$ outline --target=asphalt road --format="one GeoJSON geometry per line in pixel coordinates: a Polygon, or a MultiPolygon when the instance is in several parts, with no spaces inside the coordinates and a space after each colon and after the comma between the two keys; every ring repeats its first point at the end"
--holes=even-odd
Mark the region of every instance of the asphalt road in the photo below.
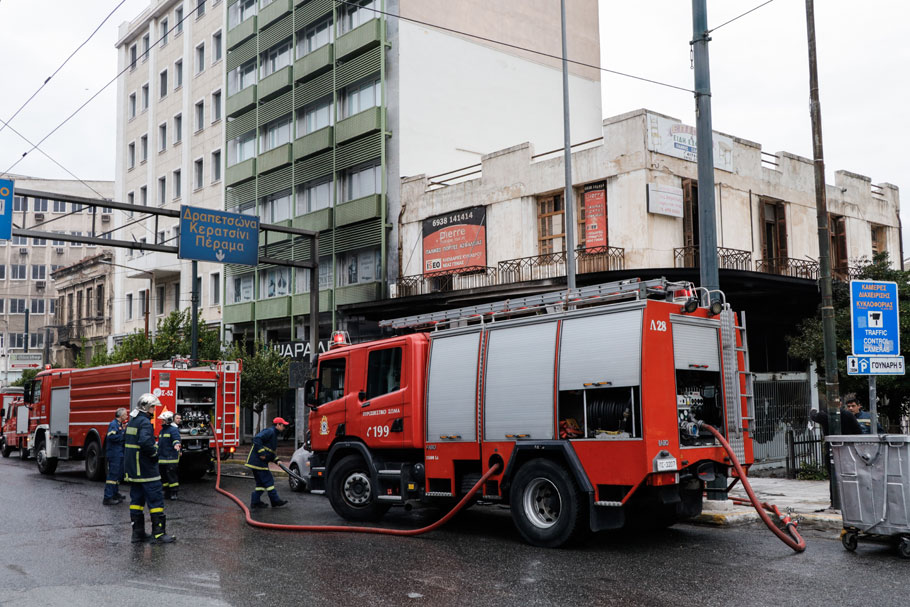
{"type": "MultiPolygon", "coordinates": [[[[23,462],[14,456],[0,462],[0,604],[21,606],[141,605],[206,607],[212,605],[675,605],[890,605],[904,599],[910,564],[882,545],[861,544],[856,554],[844,551],[836,534],[807,531],[808,551],[796,555],[762,526],[723,528],[683,525],[652,534],[602,533],[574,549],[548,550],[524,545],[513,527],[507,510],[496,506],[475,506],[438,531],[416,538],[334,533],[294,533],[253,529],[245,524],[239,507],[214,491],[214,480],[182,486],[180,501],[166,503],[169,532],[178,536],[176,544],[156,546],[130,544],[128,506],[102,507],[103,484],[86,481],[80,463],[62,463],[54,477],[39,476],[33,460],[23,462]]],[[[276,484],[289,505],[285,509],[257,511],[259,520],[301,524],[340,524],[324,496],[292,494],[282,478],[276,484]]],[[[400,528],[418,527],[434,520],[440,514],[432,509],[409,513],[393,508],[383,524],[400,528]]],[[[223,485],[247,501],[253,480],[226,478],[223,485]]]]}

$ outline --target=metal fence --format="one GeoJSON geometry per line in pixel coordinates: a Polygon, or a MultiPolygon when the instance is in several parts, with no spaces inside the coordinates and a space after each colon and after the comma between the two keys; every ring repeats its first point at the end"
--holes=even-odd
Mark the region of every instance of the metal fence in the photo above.
{"type": "Polygon", "coordinates": [[[786,466],[787,478],[796,478],[798,472],[802,469],[811,467],[818,471],[825,467],[824,460],[825,454],[823,434],[819,427],[797,431],[791,428],[786,432],[787,451],[786,466]]]}
{"type": "Polygon", "coordinates": [[[809,373],[758,373],[754,383],[755,405],[755,419],[753,423],[753,432],[755,463],[785,465],[789,457],[788,442],[788,431],[792,433],[793,440],[797,442],[808,440],[811,434],[809,415],[812,399],[809,373]]]}

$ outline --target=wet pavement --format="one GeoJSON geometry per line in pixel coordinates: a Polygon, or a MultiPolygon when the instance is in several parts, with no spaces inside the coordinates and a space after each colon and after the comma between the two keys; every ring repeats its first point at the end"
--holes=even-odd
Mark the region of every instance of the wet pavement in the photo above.
{"type": "MultiPolygon", "coordinates": [[[[904,595],[909,564],[886,546],[861,544],[857,553],[844,551],[834,531],[807,530],[808,551],[796,555],[760,525],[721,527],[683,525],[652,533],[602,533],[574,549],[542,550],[522,543],[505,508],[494,506],[475,506],[438,531],[416,538],[334,533],[293,533],[253,529],[245,524],[239,507],[213,490],[213,480],[181,486],[181,500],[165,503],[169,530],[179,541],[166,547],[130,544],[128,506],[102,507],[103,484],[86,481],[80,463],[61,463],[56,477],[39,476],[33,460],[0,459],[0,602],[4,605],[168,605],[444,605],[677,605],[682,601],[698,605],[850,605],[891,604],[904,595]]],[[[341,524],[323,496],[290,493],[283,478],[276,483],[289,507],[256,511],[255,518],[273,523],[341,524]]],[[[382,525],[410,529],[436,520],[439,512],[429,509],[409,513],[393,508],[382,525]]],[[[253,481],[226,477],[223,484],[247,501],[253,481]]]]}

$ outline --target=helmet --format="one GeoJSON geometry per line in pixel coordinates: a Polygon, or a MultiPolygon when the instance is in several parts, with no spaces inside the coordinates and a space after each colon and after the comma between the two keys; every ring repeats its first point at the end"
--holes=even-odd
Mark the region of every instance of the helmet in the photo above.
{"type": "Polygon", "coordinates": [[[150,393],[145,393],[139,397],[136,405],[137,409],[144,412],[148,412],[161,405],[161,403],[157,397],[150,393]]]}
{"type": "Polygon", "coordinates": [[[159,415],[159,419],[160,419],[165,423],[171,423],[174,417],[174,413],[166,409],[159,415]]]}

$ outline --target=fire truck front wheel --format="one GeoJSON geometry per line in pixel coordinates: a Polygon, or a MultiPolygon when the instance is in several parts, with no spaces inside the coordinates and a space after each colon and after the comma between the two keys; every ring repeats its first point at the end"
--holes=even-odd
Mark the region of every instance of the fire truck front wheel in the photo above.
{"type": "Polygon", "coordinates": [[[329,472],[328,485],[328,497],[333,508],[338,515],[350,521],[378,521],[388,510],[390,505],[377,501],[375,490],[371,482],[369,467],[359,455],[348,455],[340,460],[329,472]]]}
{"type": "Polygon", "coordinates": [[[2,440],[2,457],[5,458],[9,458],[11,453],[13,449],[6,443],[5,439],[0,439],[1,442],[2,440]]]}
{"type": "Polygon", "coordinates": [[[58,458],[47,456],[45,440],[42,440],[37,443],[36,450],[36,457],[38,468],[40,473],[46,475],[50,475],[54,474],[58,462],[58,458]]]}
{"type": "Polygon", "coordinates": [[[534,459],[522,466],[518,471],[512,483],[510,494],[512,518],[519,532],[528,543],[541,547],[556,548],[578,538],[586,529],[585,500],[567,470],[555,462],[545,459],[534,459]]]}

